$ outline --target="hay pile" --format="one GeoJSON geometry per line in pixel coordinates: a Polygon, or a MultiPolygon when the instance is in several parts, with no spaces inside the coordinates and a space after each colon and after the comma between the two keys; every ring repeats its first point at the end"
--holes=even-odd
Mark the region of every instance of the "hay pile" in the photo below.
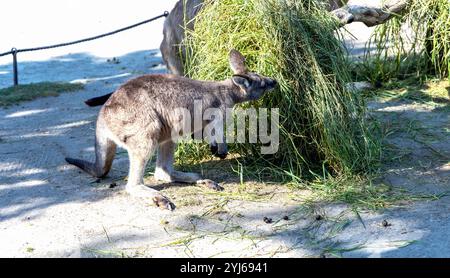
{"type": "MultiPolygon", "coordinates": [[[[336,24],[319,1],[309,0],[296,1],[288,0],[223,0],[219,1],[208,1],[196,19],[195,30],[189,33],[184,43],[187,49],[187,59],[185,63],[185,71],[191,78],[203,80],[221,80],[230,78],[232,74],[228,62],[228,51],[234,47],[246,56],[249,70],[276,78],[280,85],[278,90],[265,95],[264,99],[250,105],[258,107],[280,108],[280,148],[277,154],[269,156],[262,156],[256,144],[237,144],[232,146],[232,150],[264,169],[281,173],[286,177],[303,177],[311,171],[327,171],[335,173],[370,171],[378,160],[380,154],[378,141],[372,137],[365,121],[365,111],[363,102],[358,96],[346,90],[344,85],[350,81],[348,65],[341,41],[335,36],[336,24]]],[[[207,149],[197,145],[186,144],[179,147],[178,153],[180,157],[200,158],[207,154],[207,149]]]]}

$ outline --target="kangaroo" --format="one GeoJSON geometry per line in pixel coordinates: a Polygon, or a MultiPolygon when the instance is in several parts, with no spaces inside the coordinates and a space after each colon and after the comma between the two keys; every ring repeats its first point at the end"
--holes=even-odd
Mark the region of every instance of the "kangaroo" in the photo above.
{"type": "Polygon", "coordinates": [[[195,18],[199,11],[202,9],[204,0],[181,0],[177,2],[164,22],[163,33],[163,39],[160,46],[162,57],[168,69],[171,73],[183,76],[184,74],[184,67],[183,63],[185,59],[186,55],[185,47],[182,43],[186,35],[189,30],[194,30],[195,18]]]}
{"type": "MultiPolygon", "coordinates": [[[[66,158],[67,162],[80,168],[95,177],[101,178],[106,176],[111,169],[117,145],[127,150],[130,162],[129,172],[126,190],[132,196],[144,198],[151,198],[158,207],[170,210],[176,209],[171,201],[156,190],[145,186],[143,179],[144,171],[149,160],[157,148],[157,154],[156,167],[154,175],[154,179],[165,182],[173,182],[192,183],[206,186],[214,190],[224,190],[216,182],[206,179],[202,179],[199,174],[174,171],[173,166],[176,144],[171,137],[173,130],[180,126],[182,120],[173,112],[177,109],[182,108],[193,114],[195,101],[201,101],[203,110],[210,108],[218,108],[224,111],[228,108],[232,108],[235,104],[258,99],[267,91],[272,90],[278,83],[273,79],[248,71],[245,65],[245,59],[242,54],[235,50],[231,50],[229,56],[230,65],[234,74],[231,79],[216,82],[194,80],[172,74],[144,75],[131,80],[118,88],[111,96],[100,110],[96,125],[95,144],[95,151],[96,157],[94,163],[72,158],[66,158]]],[[[227,151],[225,142],[218,144],[212,140],[211,146],[223,159],[226,155],[227,151]]]]}

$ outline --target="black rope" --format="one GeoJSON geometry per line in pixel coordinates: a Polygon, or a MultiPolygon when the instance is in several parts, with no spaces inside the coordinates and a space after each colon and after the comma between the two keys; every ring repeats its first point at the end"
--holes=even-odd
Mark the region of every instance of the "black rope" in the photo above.
{"type": "Polygon", "coordinates": [[[20,49],[16,49],[14,48],[8,52],[0,53],[0,57],[8,55],[15,53],[35,51],[55,48],[67,46],[81,43],[98,39],[125,31],[139,26],[153,21],[163,17],[166,17],[170,14],[166,10],[163,14],[147,20],[128,26],[114,31],[99,35],[92,37],[87,38],[70,42],[53,45],[32,48],[20,49]]]}

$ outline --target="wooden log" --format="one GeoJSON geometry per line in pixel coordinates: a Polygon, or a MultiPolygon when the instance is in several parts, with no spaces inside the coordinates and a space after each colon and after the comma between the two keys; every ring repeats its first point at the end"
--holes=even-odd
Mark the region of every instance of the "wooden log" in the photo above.
{"type": "Polygon", "coordinates": [[[361,22],[369,27],[377,25],[384,23],[395,15],[400,13],[406,9],[411,0],[390,0],[384,3],[380,6],[373,6],[373,1],[358,1],[358,4],[350,0],[347,5],[335,10],[331,11],[334,16],[338,18],[342,26],[354,22],[361,22]]]}

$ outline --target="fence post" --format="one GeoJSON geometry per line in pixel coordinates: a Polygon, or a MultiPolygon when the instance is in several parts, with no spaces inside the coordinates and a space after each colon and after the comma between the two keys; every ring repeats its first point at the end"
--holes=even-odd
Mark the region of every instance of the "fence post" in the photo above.
{"type": "Polygon", "coordinates": [[[12,48],[11,50],[13,57],[13,70],[14,82],[14,86],[17,86],[18,84],[18,76],[17,59],[17,50],[16,48],[12,48]]]}

